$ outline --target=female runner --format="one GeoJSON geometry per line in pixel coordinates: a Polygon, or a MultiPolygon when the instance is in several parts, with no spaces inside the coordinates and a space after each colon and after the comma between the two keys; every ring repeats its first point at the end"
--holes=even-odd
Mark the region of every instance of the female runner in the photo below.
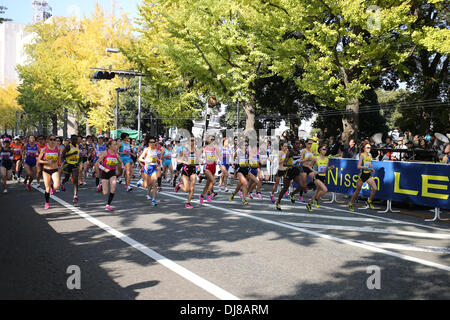
{"type": "Polygon", "coordinates": [[[50,208],[49,202],[50,196],[52,189],[57,190],[59,189],[61,180],[60,177],[59,167],[61,166],[61,154],[56,142],[56,135],[50,135],[48,141],[46,145],[41,151],[39,156],[38,161],[43,167],[43,175],[45,190],[45,210],[50,208]]]}
{"type": "Polygon", "coordinates": [[[25,178],[24,183],[29,191],[31,191],[31,183],[36,175],[37,158],[40,152],[38,145],[36,143],[34,136],[30,136],[28,142],[23,149],[23,158],[25,158],[24,166],[26,174],[25,178]],[[26,184],[28,180],[28,185],[26,184]]]}
{"type": "Polygon", "coordinates": [[[184,155],[184,165],[181,171],[181,175],[183,184],[179,182],[173,191],[178,192],[180,188],[185,192],[188,193],[187,203],[185,204],[185,208],[192,209],[191,200],[194,194],[195,190],[195,186],[197,179],[197,172],[199,168],[199,163],[200,155],[195,153],[195,138],[191,136],[190,143],[190,151],[186,148],[182,151],[184,155]]]}
{"type": "Polygon", "coordinates": [[[313,171],[314,176],[313,180],[316,187],[316,191],[315,195],[311,198],[310,202],[306,204],[308,211],[312,212],[312,203],[319,209],[319,201],[322,196],[328,192],[328,190],[325,184],[326,174],[328,170],[333,170],[336,166],[329,166],[329,159],[325,156],[327,152],[327,148],[325,144],[322,144],[319,148],[319,156],[314,158],[312,162],[313,167],[318,169],[313,171]]]}
{"type": "Polygon", "coordinates": [[[282,177],[284,177],[287,168],[284,165],[284,161],[286,157],[288,150],[288,144],[284,143],[278,156],[279,161],[278,168],[275,180],[275,183],[272,189],[271,194],[271,199],[272,203],[275,203],[275,199],[274,194],[276,191],[278,187],[280,181],[282,177]]]}
{"type": "Polygon", "coordinates": [[[147,182],[147,194],[146,196],[148,200],[152,199],[152,205],[155,206],[157,205],[156,199],[158,178],[162,174],[158,165],[161,162],[158,150],[156,146],[156,139],[153,137],[146,137],[144,145],[148,146],[139,157],[138,161],[144,164],[144,178],[147,182]],[[151,191],[153,196],[152,198],[150,195],[151,191]]]}
{"type": "Polygon", "coordinates": [[[351,198],[349,205],[349,210],[354,211],[353,204],[356,198],[359,194],[362,187],[365,182],[367,182],[371,188],[370,194],[369,198],[366,203],[370,209],[374,210],[375,208],[372,202],[374,196],[377,191],[377,187],[375,182],[371,174],[376,171],[372,168],[372,158],[370,152],[371,148],[371,144],[365,144],[363,151],[360,155],[359,160],[357,166],[358,170],[361,172],[359,177],[356,183],[356,189],[351,198]]]}
{"type": "Polygon", "coordinates": [[[120,157],[117,152],[117,141],[111,140],[106,143],[106,151],[100,155],[98,160],[99,166],[100,171],[101,169],[102,187],[103,195],[108,195],[108,199],[104,210],[113,211],[111,204],[115,194],[117,183],[116,169],[119,164],[123,167],[123,163],[120,157]]]}
{"type": "Polygon", "coordinates": [[[0,173],[2,177],[3,193],[7,193],[7,180],[10,180],[12,176],[13,160],[13,156],[14,152],[10,145],[11,140],[7,137],[5,137],[3,141],[4,145],[0,150],[0,158],[1,162],[0,169],[0,173]]]}

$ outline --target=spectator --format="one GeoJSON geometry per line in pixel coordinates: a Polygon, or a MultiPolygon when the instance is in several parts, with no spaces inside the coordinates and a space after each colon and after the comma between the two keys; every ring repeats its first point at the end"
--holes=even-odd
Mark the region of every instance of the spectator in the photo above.
{"type": "Polygon", "coordinates": [[[450,164],[450,143],[447,143],[446,147],[445,147],[443,156],[442,163],[446,164],[450,164]]]}
{"type": "Polygon", "coordinates": [[[392,138],[389,136],[388,136],[385,141],[385,144],[382,146],[385,148],[391,148],[392,146],[392,138]]]}
{"type": "Polygon", "coordinates": [[[348,158],[352,159],[355,158],[358,153],[358,151],[356,147],[356,144],[354,139],[350,139],[349,144],[349,145],[345,150],[344,155],[343,153],[343,158],[348,158]]]}
{"type": "MultiPolygon", "coordinates": [[[[405,160],[407,154],[405,153],[398,152],[394,152],[392,155],[392,160],[399,161],[405,160]]],[[[396,149],[407,149],[406,145],[404,145],[404,139],[403,137],[399,137],[397,141],[397,144],[396,149]]]]}
{"type": "Polygon", "coordinates": [[[331,156],[329,155],[335,156],[333,155],[338,155],[339,151],[339,146],[337,142],[336,144],[335,138],[332,136],[331,135],[328,145],[328,147],[326,156],[331,156]]]}
{"type": "Polygon", "coordinates": [[[419,147],[420,142],[420,138],[419,135],[415,135],[412,142],[413,142],[414,147],[419,147]]]}

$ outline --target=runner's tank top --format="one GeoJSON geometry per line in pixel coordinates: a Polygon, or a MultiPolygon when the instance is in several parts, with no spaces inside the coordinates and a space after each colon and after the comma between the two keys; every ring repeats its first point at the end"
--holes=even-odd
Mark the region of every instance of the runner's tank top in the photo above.
{"type": "Polygon", "coordinates": [[[58,161],[59,150],[57,146],[55,149],[49,149],[47,145],[45,148],[45,150],[43,159],[47,161],[51,161],[56,162],[58,161]]]}
{"type": "Polygon", "coordinates": [[[110,170],[110,171],[114,171],[116,168],[118,164],[118,158],[116,153],[112,154],[107,150],[106,151],[106,155],[104,159],[103,160],[102,166],[110,170]]]}

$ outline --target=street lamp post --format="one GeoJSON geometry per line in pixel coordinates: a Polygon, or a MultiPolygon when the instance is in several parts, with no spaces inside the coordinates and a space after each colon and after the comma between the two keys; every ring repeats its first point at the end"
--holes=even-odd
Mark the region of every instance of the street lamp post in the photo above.
{"type": "Polygon", "coordinates": [[[118,134],[119,122],[119,92],[124,92],[128,90],[128,88],[126,87],[119,87],[115,89],[116,91],[116,105],[115,109],[116,119],[115,121],[116,133],[117,136],[116,137],[117,139],[118,134]]]}

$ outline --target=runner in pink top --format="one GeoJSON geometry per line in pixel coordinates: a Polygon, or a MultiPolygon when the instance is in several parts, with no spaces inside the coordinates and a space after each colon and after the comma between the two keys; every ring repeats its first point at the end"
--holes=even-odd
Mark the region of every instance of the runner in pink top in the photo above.
{"type": "Polygon", "coordinates": [[[101,170],[102,186],[103,194],[107,196],[109,188],[109,192],[107,204],[104,210],[113,211],[113,209],[110,205],[113,199],[115,193],[117,182],[116,169],[119,164],[123,167],[122,161],[118,155],[116,151],[116,146],[117,142],[113,140],[109,140],[106,145],[106,152],[102,153],[99,157],[99,169],[101,170]]]}

